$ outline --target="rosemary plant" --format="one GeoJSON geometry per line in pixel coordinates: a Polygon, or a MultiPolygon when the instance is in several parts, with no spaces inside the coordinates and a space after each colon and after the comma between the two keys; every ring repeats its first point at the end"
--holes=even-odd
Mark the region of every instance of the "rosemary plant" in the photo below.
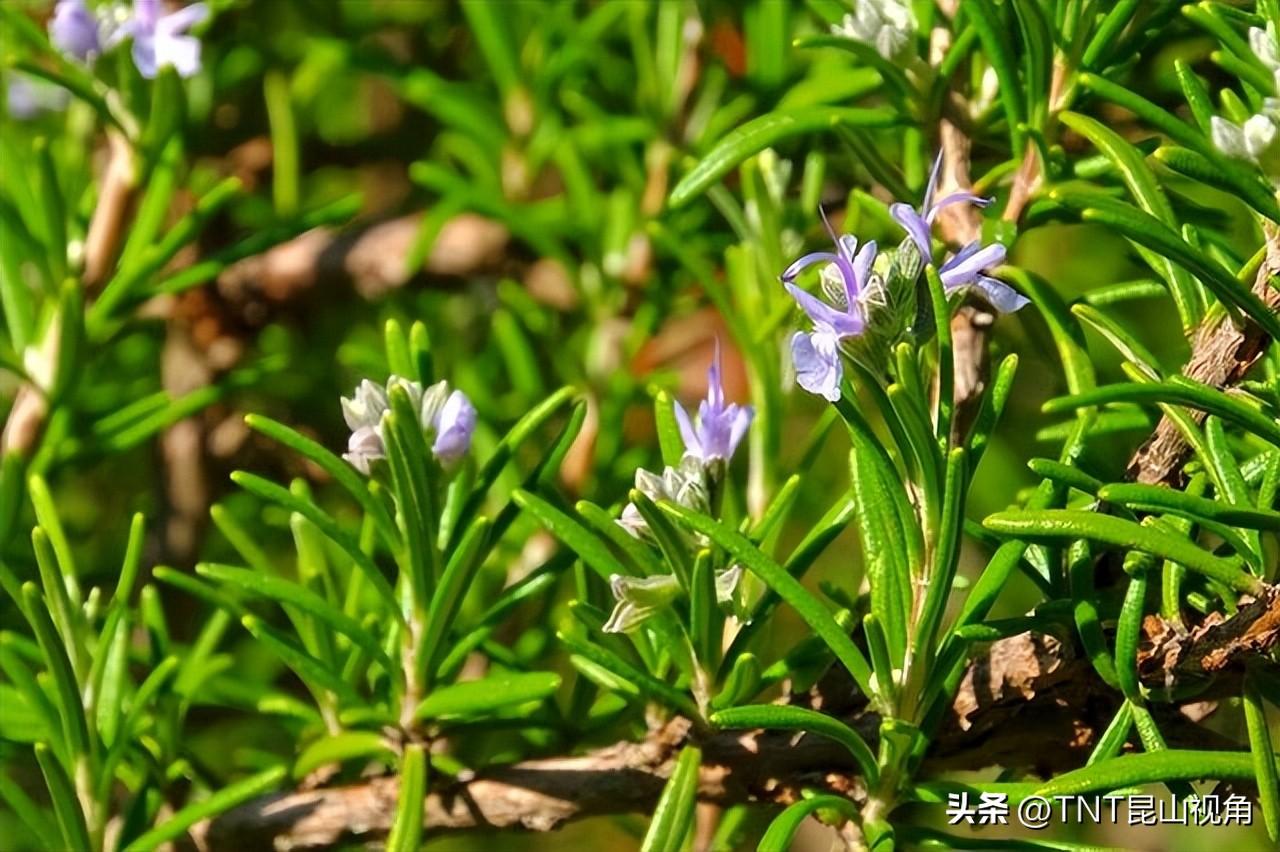
{"type": "Polygon", "coordinates": [[[807,848],[802,826],[847,849],[1273,847],[1280,841],[1280,771],[1273,742],[1280,618],[1280,4],[1163,0],[790,0],[623,2],[12,1],[0,5],[0,413],[0,673],[0,836],[6,849],[434,848],[439,837],[475,832],[475,848],[565,826],[570,846],[653,850],[807,848]]]}

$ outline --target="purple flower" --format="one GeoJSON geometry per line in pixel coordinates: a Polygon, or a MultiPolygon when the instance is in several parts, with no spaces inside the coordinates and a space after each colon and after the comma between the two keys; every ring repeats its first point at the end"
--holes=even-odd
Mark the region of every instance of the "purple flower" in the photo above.
{"type": "Polygon", "coordinates": [[[717,339],[713,362],[708,371],[708,390],[706,399],[700,402],[696,422],[692,420],[683,406],[678,401],[672,404],[684,444],[686,457],[693,456],[705,465],[717,460],[729,461],[754,417],[754,408],[725,402],[721,371],[720,345],[717,339]]]}
{"type": "Polygon", "coordinates": [[[389,395],[392,388],[399,387],[406,392],[424,433],[433,436],[432,453],[443,466],[449,467],[469,451],[476,422],[476,411],[467,396],[459,390],[450,391],[447,382],[442,381],[425,389],[418,383],[393,375],[384,387],[367,380],[362,381],[351,398],[341,398],[344,420],[352,431],[343,459],[368,476],[372,462],[386,457],[382,421],[390,408],[389,395]]]}
{"type": "Polygon", "coordinates": [[[945,291],[949,293],[966,286],[971,286],[980,291],[989,303],[1002,313],[1015,312],[1028,304],[1029,300],[1001,281],[985,274],[985,270],[1003,263],[1006,255],[1005,247],[997,243],[982,247],[976,239],[947,260],[938,271],[945,291]]]}
{"type": "Polygon", "coordinates": [[[861,334],[866,324],[865,303],[876,291],[871,285],[871,269],[877,250],[875,242],[870,240],[859,249],[857,239],[849,234],[836,238],[823,214],[823,220],[836,245],[836,252],[818,252],[807,254],[796,261],[780,276],[785,287],[813,323],[813,332],[797,332],[791,339],[791,351],[798,382],[805,390],[820,395],[833,402],[839,399],[843,371],[839,346],[843,339],[861,334]],[[832,306],[796,286],[793,281],[802,270],[819,263],[827,263],[823,277],[828,296],[837,304],[832,306]]]}
{"type": "Polygon", "coordinates": [[[62,53],[81,61],[87,61],[102,51],[102,42],[100,32],[100,23],[85,5],[84,0],[58,0],[48,25],[51,41],[62,53]]]}
{"type": "MultiPolygon", "coordinates": [[[[983,247],[975,240],[944,262],[938,272],[947,293],[968,286],[974,287],[998,310],[1005,313],[1017,311],[1029,301],[1004,283],[986,274],[985,270],[1004,263],[1006,249],[998,243],[983,247]]],[[[921,208],[917,210],[906,203],[896,203],[890,207],[891,216],[904,228],[926,263],[933,263],[931,227],[939,211],[952,204],[970,203],[985,207],[992,200],[966,192],[955,192],[934,203],[933,198],[937,186],[942,158],[940,153],[934,163],[921,208]]]]}
{"type": "Polygon", "coordinates": [[[952,204],[969,202],[981,206],[987,206],[992,200],[971,193],[957,192],[949,195],[934,204],[933,199],[939,177],[942,158],[940,152],[933,166],[921,208],[917,210],[909,205],[901,202],[893,204],[890,209],[891,216],[905,229],[919,250],[925,263],[933,263],[931,227],[939,211],[952,204]]]}
{"type": "Polygon", "coordinates": [[[156,77],[160,69],[171,65],[181,77],[190,77],[199,71],[201,66],[201,42],[195,37],[184,33],[207,18],[208,10],[204,3],[195,3],[170,14],[162,14],[162,0],[134,0],[134,14],[114,36],[115,42],[127,35],[133,38],[132,54],[135,64],[142,76],[151,79],[156,77]]]}
{"type": "Polygon", "coordinates": [[[476,424],[476,411],[470,400],[462,391],[454,390],[435,415],[429,427],[435,430],[436,437],[432,447],[433,454],[444,464],[448,465],[458,460],[468,451],[476,424]]]}
{"type": "Polygon", "coordinates": [[[6,94],[7,111],[11,118],[20,121],[33,120],[43,112],[60,111],[65,109],[69,97],[67,91],[42,79],[18,72],[9,72],[6,94]]]}
{"type": "Polygon", "coordinates": [[[370,473],[372,463],[385,457],[385,447],[379,429],[371,426],[363,426],[354,430],[349,439],[347,452],[343,454],[342,458],[367,477],[370,473]]]}

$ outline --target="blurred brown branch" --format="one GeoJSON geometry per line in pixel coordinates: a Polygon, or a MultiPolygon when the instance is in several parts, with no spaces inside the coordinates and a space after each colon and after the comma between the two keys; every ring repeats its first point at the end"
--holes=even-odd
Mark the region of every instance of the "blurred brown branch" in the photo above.
{"type": "MultiPolygon", "coordinates": [[[[621,742],[577,756],[551,757],[491,768],[440,786],[426,797],[426,825],[433,832],[491,829],[551,831],[569,821],[596,815],[652,811],[681,745],[695,737],[704,752],[698,798],[716,805],[750,802],[784,805],[795,801],[804,789],[822,789],[860,801],[865,793],[848,752],[820,737],[768,731],[722,732],[699,737],[688,721],[677,717],[638,742],[621,742]]],[[[1088,660],[1066,639],[1028,632],[990,643],[971,663],[925,762],[936,770],[978,769],[997,764],[1046,774],[1081,765],[1116,711],[1121,697],[1097,676],[1088,660]]],[[[382,776],[343,786],[282,792],[254,800],[195,828],[191,837],[200,850],[292,850],[384,839],[394,818],[398,789],[396,776],[382,776]]],[[[1138,658],[1145,682],[1166,687],[1192,682],[1203,688],[1266,654],[1280,637],[1280,592],[1270,590],[1229,619],[1216,619],[1190,634],[1152,615],[1138,658]],[[1185,650],[1172,651],[1173,635],[1184,637],[1185,650]],[[1218,642],[1217,654],[1205,644],[1218,642]]],[[[841,717],[874,745],[881,720],[856,693],[844,671],[836,669],[813,690],[788,699],[841,717]]],[[[1159,705],[1162,725],[1172,746],[1234,748],[1238,745],[1196,724],[1216,708],[1212,702],[1159,705]]]]}

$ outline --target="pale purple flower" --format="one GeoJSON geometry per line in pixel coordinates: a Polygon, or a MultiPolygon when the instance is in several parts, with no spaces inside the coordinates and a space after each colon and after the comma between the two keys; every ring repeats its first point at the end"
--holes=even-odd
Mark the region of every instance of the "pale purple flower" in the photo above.
{"type": "Polygon", "coordinates": [[[1006,251],[1003,245],[996,243],[983,247],[975,240],[964,247],[945,262],[938,272],[945,291],[949,293],[967,286],[977,289],[992,306],[1002,313],[1013,313],[1028,304],[1029,300],[1001,281],[986,274],[985,271],[1004,262],[1006,251]]]}
{"type": "Polygon", "coordinates": [[[66,90],[45,81],[20,72],[9,72],[6,93],[7,112],[11,118],[20,121],[32,120],[44,112],[60,111],[65,109],[69,96],[66,90]]]}
{"type": "Polygon", "coordinates": [[[892,205],[890,209],[891,216],[905,229],[919,250],[925,263],[933,263],[931,228],[939,211],[948,206],[959,203],[972,203],[979,206],[987,206],[992,200],[965,191],[953,193],[935,203],[933,199],[939,177],[942,158],[940,153],[934,163],[921,208],[917,210],[908,204],[899,202],[892,205]]]}
{"type": "MultiPolygon", "coordinates": [[[[1006,251],[1003,245],[994,244],[983,247],[976,239],[944,262],[937,271],[947,293],[970,286],[978,290],[996,310],[1007,313],[1017,311],[1030,301],[1005,284],[984,272],[1004,262],[1006,251]]],[[[926,263],[933,263],[931,228],[939,211],[952,204],[965,203],[986,206],[992,200],[963,191],[950,194],[935,203],[933,199],[937,184],[942,160],[940,153],[935,161],[920,210],[903,203],[896,203],[890,207],[891,216],[904,228],[926,263]]]]}
{"type": "Polygon", "coordinates": [[[134,15],[120,27],[113,40],[129,36],[133,38],[132,55],[136,66],[144,78],[155,78],[164,66],[173,66],[180,77],[191,77],[201,68],[201,44],[198,38],[186,34],[190,28],[204,21],[208,15],[208,7],[203,3],[195,3],[171,13],[164,14],[162,0],[134,0],[134,15]]]}
{"type": "Polygon", "coordinates": [[[401,387],[408,396],[424,434],[433,435],[432,453],[443,466],[451,466],[469,450],[476,423],[476,411],[467,396],[459,390],[451,391],[444,380],[424,389],[421,384],[393,375],[384,388],[366,379],[358,385],[352,397],[341,399],[344,420],[352,431],[344,458],[354,467],[367,475],[373,462],[386,457],[382,422],[390,408],[389,395],[392,388],[401,387]]]}
{"type": "Polygon", "coordinates": [[[86,6],[83,0],[58,0],[48,26],[51,41],[56,48],[63,53],[82,62],[87,61],[101,52],[103,47],[100,22],[86,6]]]}
{"type": "Polygon", "coordinates": [[[875,290],[871,285],[871,269],[877,253],[876,243],[870,240],[859,249],[857,239],[849,234],[837,239],[823,215],[823,220],[836,246],[836,252],[818,252],[807,254],[791,264],[781,277],[785,287],[813,323],[813,332],[797,332],[791,339],[791,351],[798,382],[805,390],[820,395],[833,402],[839,399],[843,368],[840,355],[840,343],[843,339],[861,334],[866,324],[865,303],[875,290]],[[825,270],[834,269],[835,275],[824,275],[827,294],[837,305],[832,306],[795,285],[793,281],[801,271],[818,263],[829,263],[825,270]]]}
{"type": "Polygon", "coordinates": [[[353,431],[349,439],[347,452],[341,457],[364,475],[370,475],[372,462],[385,458],[385,447],[378,427],[362,426],[353,431]]]}
{"type": "Polygon", "coordinates": [[[679,402],[673,402],[674,412],[685,447],[685,455],[694,457],[705,465],[717,460],[729,461],[754,417],[753,406],[741,406],[735,403],[726,404],[722,381],[720,347],[717,339],[713,361],[708,371],[708,396],[700,402],[696,422],[679,402]]]}
{"type": "Polygon", "coordinates": [[[432,447],[433,454],[444,464],[451,464],[466,454],[470,446],[476,423],[476,411],[470,400],[462,391],[454,390],[436,413],[430,426],[435,432],[436,437],[432,447]]]}

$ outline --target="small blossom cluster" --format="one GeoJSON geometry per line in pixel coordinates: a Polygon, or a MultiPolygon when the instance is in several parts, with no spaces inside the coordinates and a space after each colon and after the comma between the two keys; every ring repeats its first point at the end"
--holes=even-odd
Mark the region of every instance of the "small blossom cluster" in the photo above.
{"type": "MultiPolygon", "coordinates": [[[[754,416],[753,407],[725,402],[719,342],[708,375],[708,391],[693,419],[678,402],[673,403],[675,416],[684,444],[684,454],[678,466],[666,466],[661,475],[642,469],[635,471],[635,488],[654,502],[665,501],[702,513],[712,511],[711,492],[747,431],[754,416]]],[[[678,578],[671,574],[642,577],[613,574],[611,586],[616,602],[614,610],[604,627],[605,632],[624,632],[634,628],[685,592],[678,578]]],[[[641,540],[651,540],[652,533],[642,513],[633,503],[628,503],[617,522],[629,534],[641,540]]],[[[739,566],[716,573],[716,598],[722,606],[729,606],[733,600],[743,571],[739,566]]]]}
{"type": "MultiPolygon", "coordinates": [[[[878,249],[874,240],[862,244],[852,235],[837,236],[822,216],[836,251],[813,252],[796,260],[781,274],[781,282],[813,324],[810,332],[796,332],[791,341],[791,355],[799,386],[834,403],[840,398],[843,375],[842,343],[865,333],[877,304],[883,304],[885,282],[874,270],[878,249]],[[825,302],[797,286],[795,282],[801,271],[820,263],[825,302]]],[[[943,260],[937,272],[947,294],[972,288],[1001,313],[1017,311],[1029,301],[987,271],[1004,263],[1006,249],[999,243],[984,245],[977,239],[943,260]]],[[[965,192],[957,192],[934,201],[941,163],[940,156],[934,164],[922,205],[918,209],[904,203],[893,204],[889,213],[908,234],[909,242],[924,263],[933,264],[935,259],[931,232],[938,213],[950,205],[965,203],[986,206],[990,200],[965,192]]]]}
{"type": "Polygon", "coordinates": [[[201,44],[199,39],[186,33],[208,17],[208,7],[203,3],[194,3],[170,13],[164,13],[162,0],[134,0],[131,10],[121,5],[102,6],[96,14],[88,8],[84,0],[58,0],[49,23],[50,40],[64,55],[88,64],[98,56],[128,38],[132,40],[131,55],[141,75],[149,79],[157,77],[160,68],[172,66],[181,77],[191,77],[201,68],[201,44]]]}
{"type": "Polygon", "coordinates": [[[901,58],[910,45],[916,30],[916,22],[909,3],[902,0],[856,0],[853,12],[845,15],[840,23],[831,27],[833,33],[871,46],[885,59],[892,61],[901,58]]]}
{"type": "MultiPolygon", "coordinates": [[[[1212,141],[1217,149],[1228,157],[1249,161],[1275,179],[1280,178],[1280,129],[1280,98],[1268,97],[1264,99],[1263,110],[1239,125],[1218,116],[1211,117],[1210,128],[1212,141]]],[[[1255,27],[1249,30],[1249,44],[1255,56],[1272,74],[1275,91],[1280,94],[1280,44],[1273,24],[1268,24],[1266,30],[1255,27]]]]}
{"type": "Polygon", "coordinates": [[[442,465],[451,466],[469,451],[476,422],[476,411],[468,397],[460,390],[450,390],[448,382],[442,381],[425,388],[419,383],[393,375],[383,387],[366,379],[359,384],[351,398],[342,398],[341,403],[344,419],[352,431],[344,459],[363,474],[369,475],[374,462],[385,458],[384,420],[390,409],[389,395],[394,388],[401,388],[408,396],[424,433],[432,437],[431,452],[442,465]]]}

